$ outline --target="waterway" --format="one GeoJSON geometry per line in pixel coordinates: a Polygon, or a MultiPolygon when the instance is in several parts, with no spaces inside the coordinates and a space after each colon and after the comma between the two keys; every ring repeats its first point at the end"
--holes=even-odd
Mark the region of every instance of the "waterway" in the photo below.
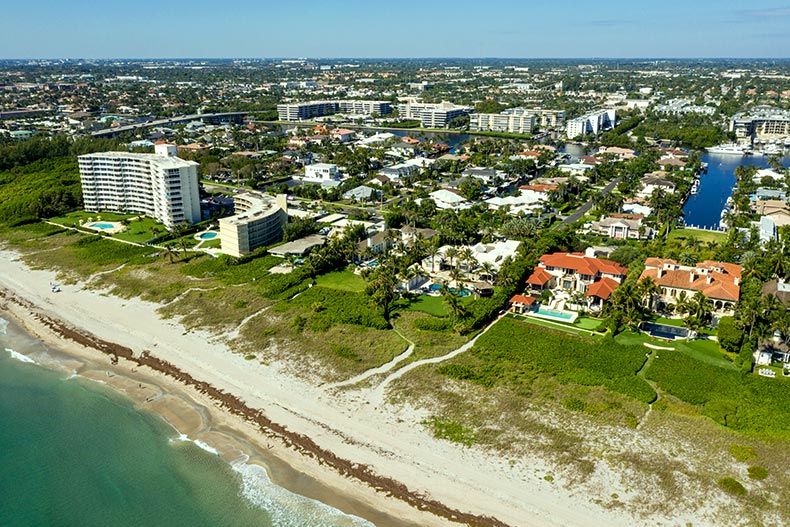
{"type": "MultiPolygon", "coordinates": [[[[702,161],[708,164],[708,171],[701,176],[698,193],[690,196],[684,207],[684,220],[686,225],[710,229],[717,229],[719,225],[721,214],[727,200],[731,196],[736,182],[735,171],[737,167],[743,165],[764,168],[769,167],[769,156],[740,156],[705,153],[702,157],[702,161]]],[[[790,159],[784,157],[783,164],[786,168],[790,163],[790,159]]]]}

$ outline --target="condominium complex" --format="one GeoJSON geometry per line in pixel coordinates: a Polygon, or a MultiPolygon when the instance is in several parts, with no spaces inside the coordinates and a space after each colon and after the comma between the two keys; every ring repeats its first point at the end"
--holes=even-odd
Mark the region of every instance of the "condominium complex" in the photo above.
{"type": "Polygon", "coordinates": [[[483,113],[472,113],[470,116],[470,131],[485,131],[530,134],[536,126],[537,118],[534,114],[521,114],[521,115],[501,113],[497,114],[483,113]]]}
{"type": "Polygon", "coordinates": [[[562,125],[565,121],[566,112],[562,110],[556,110],[537,108],[526,109],[522,108],[510,108],[503,111],[504,114],[521,115],[530,114],[535,115],[537,121],[537,125],[541,127],[557,127],[562,125]]]}
{"type": "Polygon", "coordinates": [[[405,102],[398,105],[399,114],[401,118],[406,119],[419,120],[423,128],[446,128],[451,120],[457,117],[469,114],[471,108],[465,106],[461,106],[445,101],[441,103],[429,103],[419,102],[415,99],[410,99],[405,102]]]}
{"type": "Polygon", "coordinates": [[[144,214],[164,224],[169,230],[180,224],[198,222],[201,218],[198,184],[197,163],[180,159],[176,155],[176,146],[163,144],[155,146],[155,154],[145,154],[122,152],[108,152],[80,155],[78,159],[85,211],[100,212],[105,211],[144,214]]]}
{"type": "Polygon", "coordinates": [[[790,137],[790,111],[768,106],[759,106],[747,111],[738,113],[731,118],[729,128],[730,131],[735,133],[738,138],[748,138],[755,139],[785,137],[790,137]]]}
{"type": "Polygon", "coordinates": [[[588,134],[595,135],[603,131],[614,128],[616,121],[616,111],[612,109],[605,109],[592,112],[566,122],[566,134],[569,139],[588,134]]]}
{"type": "Polygon", "coordinates": [[[363,115],[370,115],[374,114],[385,115],[392,113],[392,107],[389,101],[342,100],[326,100],[324,101],[316,101],[280,104],[277,107],[279,119],[283,121],[300,121],[337,113],[345,113],[363,115]]]}
{"type": "Polygon", "coordinates": [[[283,227],[288,220],[286,195],[282,194],[275,197],[257,192],[248,192],[234,196],[235,215],[219,219],[221,247],[222,252],[231,256],[238,257],[248,254],[258,248],[273,244],[281,240],[283,233],[283,227]]]}
{"type": "Polygon", "coordinates": [[[560,110],[509,108],[498,114],[474,113],[470,115],[470,131],[488,131],[529,134],[536,127],[556,127],[562,125],[565,119],[565,112],[560,110]]]}

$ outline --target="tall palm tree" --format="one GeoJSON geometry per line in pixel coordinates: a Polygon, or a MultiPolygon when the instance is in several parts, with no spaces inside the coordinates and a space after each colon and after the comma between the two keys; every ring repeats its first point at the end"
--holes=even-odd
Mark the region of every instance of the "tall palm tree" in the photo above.
{"type": "Polygon", "coordinates": [[[488,281],[492,281],[494,276],[494,266],[489,262],[483,262],[479,268],[478,278],[485,276],[488,281]]]}
{"type": "Polygon", "coordinates": [[[430,244],[427,249],[427,253],[431,258],[431,273],[435,272],[435,260],[436,256],[440,253],[439,247],[435,244],[430,244]]]}
{"type": "Polygon", "coordinates": [[[652,277],[648,277],[639,282],[638,289],[642,304],[652,311],[654,301],[656,296],[660,295],[661,289],[652,277]]]}
{"type": "Polygon", "coordinates": [[[450,267],[455,267],[454,263],[454,259],[459,256],[459,251],[454,247],[448,247],[444,252],[444,257],[448,259],[450,267]]]}

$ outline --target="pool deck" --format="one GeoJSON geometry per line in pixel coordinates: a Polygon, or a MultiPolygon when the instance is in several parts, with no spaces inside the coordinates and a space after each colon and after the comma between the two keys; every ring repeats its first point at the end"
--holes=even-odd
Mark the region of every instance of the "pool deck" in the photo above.
{"type": "Polygon", "coordinates": [[[127,229],[122,223],[118,222],[102,220],[98,220],[96,221],[83,223],[81,227],[93,230],[99,232],[105,232],[109,234],[117,234],[127,229]],[[103,224],[112,225],[112,228],[103,228],[96,226],[94,226],[99,224],[103,224]]]}

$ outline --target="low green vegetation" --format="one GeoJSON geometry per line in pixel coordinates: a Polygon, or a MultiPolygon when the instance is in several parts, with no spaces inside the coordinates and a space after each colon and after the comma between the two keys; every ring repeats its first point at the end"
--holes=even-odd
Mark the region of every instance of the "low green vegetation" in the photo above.
{"type": "Polygon", "coordinates": [[[733,495],[738,496],[745,496],[748,492],[746,488],[738,481],[731,477],[725,477],[718,480],[719,486],[726,492],[733,495]]]}
{"type": "Polygon", "coordinates": [[[790,384],[753,375],[745,375],[736,369],[719,367],[682,353],[661,352],[660,358],[655,359],[646,370],[646,378],[656,382],[661,391],[698,407],[703,415],[710,417],[720,424],[738,431],[763,437],[787,437],[790,430],[790,410],[786,403],[790,398],[790,384]]]}
{"type": "Polygon", "coordinates": [[[316,284],[320,286],[345,291],[359,293],[365,291],[365,280],[360,276],[348,270],[344,270],[327,273],[316,278],[316,284]]]}
{"type": "Polygon", "coordinates": [[[769,474],[767,469],[761,466],[750,466],[747,470],[748,475],[750,479],[756,480],[758,481],[763,480],[767,478],[769,474]]]}
{"type": "Polygon", "coordinates": [[[461,444],[465,446],[470,446],[475,443],[475,434],[473,430],[456,421],[439,418],[434,416],[425,423],[429,426],[436,438],[443,439],[461,444]]]}
{"type": "Polygon", "coordinates": [[[603,386],[612,391],[624,394],[646,403],[653,401],[656,395],[650,385],[636,375],[646,361],[645,349],[620,345],[612,340],[596,340],[571,336],[555,331],[548,331],[505,317],[477,341],[470,354],[458,357],[440,367],[439,372],[454,379],[466,380],[489,387],[508,385],[515,387],[528,387],[542,374],[551,375],[564,384],[575,384],[587,386],[603,386]]]}
{"type": "Polygon", "coordinates": [[[669,232],[669,239],[672,240],[676,239],[685,241],[692,240],[696,240],[702,243],[723,243],[727,238],[727,234],[722,232],[718,232],[702,230],[684,228],[682,229],[674,229],[669,232]]]}

